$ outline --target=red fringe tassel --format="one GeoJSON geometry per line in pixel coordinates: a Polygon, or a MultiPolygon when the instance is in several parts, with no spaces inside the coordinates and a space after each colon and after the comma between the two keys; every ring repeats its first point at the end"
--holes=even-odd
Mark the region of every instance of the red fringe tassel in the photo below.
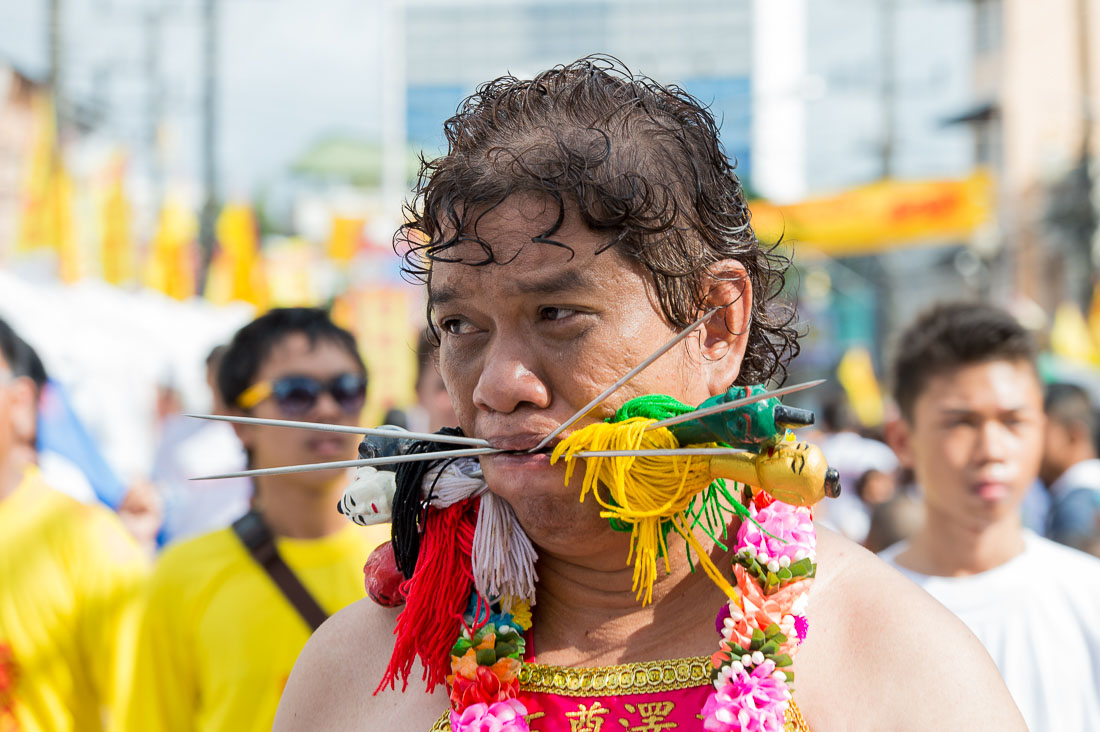
{"type": "Polygon", "coordinates": [[[403,681],[402,691],[406,691],[416,657],[420,658],[423,669],[423,677],[429,693],[438,685],[443,684],[450,671],[450,651],[458,635],[473,585],[471,558],[473,538],[480,500],[470,499],[442,509],[428,509],[425,527],[413,576],[402,586],[407,595],[405,607],[398,617],[394,632],[397,637],[389,664],[375,694],[389,686],[392,690],[398,677],[403,681]]]}

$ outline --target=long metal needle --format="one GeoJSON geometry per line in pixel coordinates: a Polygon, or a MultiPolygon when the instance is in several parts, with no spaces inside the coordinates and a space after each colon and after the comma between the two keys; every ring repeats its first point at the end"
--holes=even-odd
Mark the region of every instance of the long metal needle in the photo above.
{"type": "Polygon", "coordinates": [[[474,448],[384,457],[278,467],[249,470],[217,475],[192,478],[191,480],[206,480],[286,474],[326,470],[422,461],[428,460],[476,456],[504,452],[493,448],[474,448]]]}
{"type": "Polygon", "coordinates": [[[573,454],[574,457],[588,458],[593,457],[649,456],[693,456],[724,455],[745,452],[745,450],[730,448],[670,448],[664,449],[613,450],[599,451],[581,451],[573,454]]]}
{"type": "Polygon", "coordinates": [[[689,421],[713,414],[734,409],[755,402],[792,393],[813,387],[825,383],[825,378],[798,384],[772,391],[749,396],[726,403],[686,413],[678,416],[655,422],[647,426],[644,431],[649,431],[661,427],[665,427],[689,421]]]}
{"type": "Polygon", "coordinates": [[[431,433],[412,432],[402,429],[382,429],[297,421],[268,419],[238,416],[187,414],[183,416],[201,419],[222,421],[235,423],[294,428],[329,432],[376,436],[403,439],[417,440],[487,447],[489,443],[483,439],[461,436],[453,436],[431,433]]]}
{"type": "Polygon", "coordinates": [[[588,413],[592,408],[596,406],[673,347],[689,335],[720,308],[715,306],[709,310],[665,344],[579,410],[540,441],[535,447],[531,448],[528,452],[535,452],[543,448],[556,437],[588,413]]]}

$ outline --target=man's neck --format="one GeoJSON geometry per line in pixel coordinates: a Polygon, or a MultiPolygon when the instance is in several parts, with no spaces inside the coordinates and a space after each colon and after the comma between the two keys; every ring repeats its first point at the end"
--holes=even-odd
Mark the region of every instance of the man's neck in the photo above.
{"type": "MultiPolygon", "coordinates": [[[[633,563],[626,565],[627,547],[622,547],[622,569],[603,571],[551,556],[540,556],[538,602],[535,610],[535,651],[540,662],[569,665],[607,665],[629,662],[668,659],[709,653],[713,644],[713,621],[719,607],[728,599],[703,572],[694,557],[695,571],[688,565],[682,539],[669,537],[670,573],[665,573],[663,560],[658,560],[658,575],[654,584],[652,602],[643,608],[633,587],[633,563]],[[600,649],[586,656],[577,659],[576,649],[600,649]],[[669,633],[667,621],[675,618],[676,633],[669,633]]],[[[710,556],[719,567],[729,567],[729,561],[718,548],[710,556]]],[[[732,582],[729,571],[722,572],[732,582]]]]}
{"type": "Polygon", "coordinates": [[[24,478],[27,468],[35,463],[36,455],[33,449],[26,447],[14,447],[0,462],[0,500],[5,499],[17,489],[24,478]]]}
{"type": "Polygon", "coordinates": [[[347,520],[337,512],[336,505],[346,483],[346,477],[341,472],[340,476],[321,485],[304,486],[283,480],[258,480],[256,492],[256,507],[275,536],[299,539],[316,539],[336,533],[347,525],[347,520]]]}
{"type": "Polygon", "coordinates": [[[901,565],[919,573],[933,576],[956,577],[967,576],[987,571],[1003,565],[1024,551],[1024,538],[1019,516],[1012,514],[979,530],[951,517],[937,515],[929,510],[923,527],[910,541],[909,547],[897,559],[901,565]]]}

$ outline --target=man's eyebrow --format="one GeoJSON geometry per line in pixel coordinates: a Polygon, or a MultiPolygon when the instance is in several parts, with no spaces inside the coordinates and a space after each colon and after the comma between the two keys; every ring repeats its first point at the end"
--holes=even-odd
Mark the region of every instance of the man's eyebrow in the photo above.
{"type": "MultiPolygon", "coordinates": [[[[566,270],[544,278],[519,282],[514,281],[510,283],[516,292],[549,295],[581,289],[588,289],[594,285],[595,277],[582,269],[577,268],[566,270]]],[[[429,305],[433,310],[464,297],[456,288],[446,286],[432,287],[429,300],[429,305]]]]}
{"type": "MultiPolygon", "coordinates": [[[[983,413],[982,409],[967,407],[945,407],[940,410],[941,416],[961,417],[970,416],[983,413]]],[[[997,415],[1017,415],[1028,411],[1028,406],[1023,404],[996,409],[997,415]]]]}

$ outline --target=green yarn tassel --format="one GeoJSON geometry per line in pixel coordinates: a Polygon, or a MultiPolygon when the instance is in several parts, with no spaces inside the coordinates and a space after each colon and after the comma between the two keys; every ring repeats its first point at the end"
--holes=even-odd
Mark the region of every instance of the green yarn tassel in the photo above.
{"type": "MultiPolygon", "coordinates": [[[[732,511],[743,520],[747,520],[764,530],[750,514],[749,510],[736,499],[727,488],[723,479],[712,482],[703,492],[694,497],[686,513],[691,520],[691,528],[699,526],[708,537],[721,547],[723,551],[729,551],[722,540],[728,538],[727,526],[729,521],[728,514],[732,511]]],[[[642,417],[659,421],[691,412],[697,409],[668,395],[652,394],[634,398],[624,403],[607,422],[614,423],[637,417],[642,417]]],[[[618,531],[629,531],[630,528],[612,518],[611,527],[618,531]]],[[[662,525],[666,538],[670,527],[662,525]]]]}

